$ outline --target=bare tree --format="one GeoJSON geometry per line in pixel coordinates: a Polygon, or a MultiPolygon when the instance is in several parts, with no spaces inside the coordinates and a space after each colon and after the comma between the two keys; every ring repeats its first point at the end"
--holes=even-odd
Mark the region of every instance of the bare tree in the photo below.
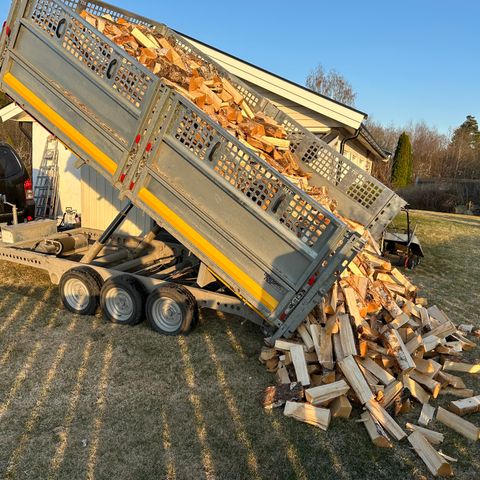
{"type": "Polygon", "coordinates": [[[421,177],[444,176],[445,172],[445,158],[449,140],[447,136],[442,134],[435,128],[429,127],[423,120],[415,124],[411,124],[407,127],[411,138],[414,156],[414,177],[421,177]]]}
{"type": "MultiPolygon", "coordinates": [[[[392,125],[384,126],[370,118],[367,121],[367,126],[372,135],[383,148],[390,152],[395,151],[396,145],[400,134],[404,131],[408,134],[411,140],[413,151],[413,177],[447,176],[450,169],[448,162],[446,162],[446,156],[449,143],[449,137],[439,132],[434,128],[430,127],[423,121],[408,124],[402,128],[392,125]]],[[[388,172],[387,167],[380,166],[375,173],[381,180],[388,172]]]]}
{"type": "Polygon", "coordinates": [[[392,124],[385,126],[375,121],[372,117],[368,117],[366,122],[366,126],[374,138],[380,146],[389,152],[393,154],[395,150],[400,134],[404,131],[408,131],[408,129],[397,127],[392,124]]]}
{"type": "Polygon", "coordinates": [[[352,86],[341,74],[334,70],[326,72],[320,63],[316,68],[309,73],[306,80],[306,86],[312,90],[347,105],[353,106],[357,95],[352,86]]]}

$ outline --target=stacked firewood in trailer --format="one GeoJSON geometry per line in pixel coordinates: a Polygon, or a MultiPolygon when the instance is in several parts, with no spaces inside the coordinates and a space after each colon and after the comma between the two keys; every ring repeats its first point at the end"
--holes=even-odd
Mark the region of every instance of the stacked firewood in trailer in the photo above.
{"type": "Polygon", "coordinates": [[[80,14],[84,19],[160,78],[166,84],[192,102],[243,144],[272,166],[293,183],[331,210],[335,210],[335,204],[328,196],[326,190],[309,184],[310,174],[302,170],[298,158],[290,150],[290,145],[285,128],[273,119],[261,112],[254,113],[240,91],[226,78],[222,77],[212,64],[202,61],[196,56],[187,53],[176,45],[175,39],[162,36],[156,31],[141,25],[134,25],[121,18],[115,21],[107,14],[101,17],[84,11],[80,14]]]}

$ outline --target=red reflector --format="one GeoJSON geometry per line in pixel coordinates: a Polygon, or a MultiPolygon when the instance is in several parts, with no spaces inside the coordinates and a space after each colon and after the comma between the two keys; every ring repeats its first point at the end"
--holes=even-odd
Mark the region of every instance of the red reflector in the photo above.
{"type": "Polygon", "coordinates": [[[25,191],[30,190],[32,190],[32,181],[29,179],[28,179],[24,181],[24,189],[25,191]]]}
{"type": "Polygon", "coordinates": [[[11,32],[11,30],[9,26],[7,24],[6,29],[6,35],[9,36],[10,36],[11,32]]]}
{"type": "Polygon", "coordinates": [[[123,172],[120,176],[120,181],[122,184],[125,179],[126,175],[125,172],[124,174],[123,172]]]}
{"type": "Polygon", "coordinates": [[[286,314],[284,311],[279,317],[280,320],[283,321],[286,319],[286,314]]]}
{"type": "Polygon", "coordinates": [[[136,144],[140,144],[139,143],[141,139],[141,135],[140,134],[136,136],[135,141],[136,144]]]}
{"type": "Polygon", "coordinates": [[[308,281],[308,285],[311,286],[315,283],[316,279],[315,275],[314,277],[313,275],[308,281]]]}
{"type": "Polygon", "coordinates": [[[31,221],[34,219],[30,216],[27,216],[27,221],[31,221]]]}
{"type": "Polygon", "coordinates": [[[150,152],[152,148],[152,144],[151,143],[147,143],[149,144],[146,146],[146,152],[150,152]]]}
{"type": "Polygon", "coordinates": [[[129,189],[132,190],[133,190],[133,189],[135,185],[134,181],[133,183],[132,181],[129,186],[129,189]]]}

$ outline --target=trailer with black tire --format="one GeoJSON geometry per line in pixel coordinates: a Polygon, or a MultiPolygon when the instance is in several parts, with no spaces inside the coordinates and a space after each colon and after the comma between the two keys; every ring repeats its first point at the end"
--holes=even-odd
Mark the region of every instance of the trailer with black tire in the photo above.
{"type": "MultiPolygon", "coordinates": [[[[168,85],[82,18],[83,10],[155,29],[175,41],[175,46],[200,62],[208,62],[240,92],[253,112],[268,115],[285,129],[291,151],[311,177],[311,185],[326,188],[341,214],[365,225],[377,237],[405,202],[392,191],[321,140],[164,25],[96,0],[14,0],[0,39],[0,86],[9,96],[79,157],[80,164],[87,164],[118,189],[120,196],[148,214],[196,266],[187,282],[178,271],[180,263],[149,268],[139,274],[134,267],[155,257],[150,253],[118,262],[123,251],[112,252],[102,267],[102,253],[111,246],[120,217],[94,241],[89,237],[83,256],[75,260],[86,266],[61,283],[64,296],[74,299],[98,283],[89,269],[88,281],[84,268],[92,268],[105,282],[100,292],[100,303],[109,318],[122,323],[139,320],[137,302],[149,292],[146,315],[170,319],[160,321],[158,329],[179,332],[187,329],[171,319],[185,316],[194,296],[198,305],[220,308],[235,306],[242,315],[268,327],[272,339],[291,336],[363,246],[362,238],[339,218],[290,181],[191,102],[168,85]],[[161,280],[181,287],[164,287],[162,296],[152,290],[161,280]]],[[[79,264],[66,265],[55,251],[57,238],[42,246],[50,257],[39,261],[47,271],[54,267],[64,275],[79,264]]],[[[10,249],[34,256],[40,253],[17,245],[10,249]]],[[[156,241],[153,234],[144,243],[156,241]]]]}
{"type": "Polygon", "coordinates": [[[187,334],[198,322],[199,309],[206,308],[240,316],[266,328],[265,320],[219,282],[210,282],[208,288],[201,288],[197,282],[208,275],[199,261],[165,232],[157,228],[142,238],[113,234],[94,261],[88,265],[80,262],[91,246],[101,238],[102,231],[78,228],[41,238],[37,238],[11,245],[0,241],[0,259],[47,271],[53,284],[59,285],[59,294],[63,304],[69,311],[82,315],[94,315],[101,309],[108,320],[114,323],[126,325],[135,325],[146,319],[155,331],[168,335],[187,334]]]}

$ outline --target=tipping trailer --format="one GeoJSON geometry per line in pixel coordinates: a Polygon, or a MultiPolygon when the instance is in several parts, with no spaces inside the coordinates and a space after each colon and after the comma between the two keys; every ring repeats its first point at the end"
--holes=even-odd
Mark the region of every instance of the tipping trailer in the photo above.
{"type": "MultiPolygon", "coordinates": [[[[336,200],[340,213],[367,226],[377,238],[405,203],[396,194],[323,142],[166,26],[98,1],[68,0],[15,0],[0,39],[0,87],[34,118],[57,137],[84,162],[101,174],[136,206],[143,210],[176,239],[173,249],[187,251],[199,267],[196,284],[183,282],[184,304],[193,303],[185,297],[189,291],[199,300],[206,277],[216,278],[241,300],[249,318],[269,327],[272,338],[291,335],[363,245],[357,233],[350,231],[346,224],[293,184],[184,97],[178,93],[84,20],[79,12],[123,18],[131,23],[145,25],[174,40],[177,47],[213,66],[238,89],[254,112],[264,112],[285,127],[291,150],[301,160],[303,169],[312,174],[311,185],[327,187],[330,196],[336,200]]],[[[99,298],[110,320],[127,322],[121,308],[131,311],[135,290],[139,299],[147,294],[146,315],[152,322],[176,311],[172,303],[165,303],[163,294],[174,280],[160,270],[144,269],[140,275],[131,275],[137,287],[126,293],[124,268],[119,269],[117,257],[122,251],[107,254],[102,267],[98,265],[118,222],[114,222],[102,236],[77,232],[88,237],[82,270],[95,278],[98,288],[105,281],[99,298]],[[120,276],[120,285],[114,288],[109,284],[120,276]]],[[[75,292],[66,293],[62,279],[76,264],[66,265],[49,258],[47,263],[58,267],[62,276],[50,276],[71,299],[75,292]]],[[[5,258],[5,250],[23,248],[22,255],[38,255],[38,244],[25,243],[0,249],[0,257],[5,258]]],[[[77,293],[94,285],[78,278],[77,293]]],[[[209,301],[208,308],[222,308],[222,301],[209,301]]],[[[42,255],[56,255],[53,249],[42,255]]],[[[168,318],[171,327],[176,319],[168,318]]],[[[178,260],[183,265],[185,254],[178,260]]]]}

